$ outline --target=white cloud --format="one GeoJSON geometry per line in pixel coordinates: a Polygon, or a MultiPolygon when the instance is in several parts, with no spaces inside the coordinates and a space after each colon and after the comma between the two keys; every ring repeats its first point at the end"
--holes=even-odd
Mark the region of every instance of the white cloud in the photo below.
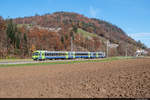
{"type": "Polygon", "coordinates": [[[92,6],[90,6],[89,9],[90,16],[94,18],[98,17],[98,15],[100,11],[99,9],[95,8],[92,6]]]}
{"type": "Polygon", "coordinates": [[[131,33],[133,34],[128,34],[128,35],[136,40],[150,40],[150,33],[131,33]]]}
{"type": "Polygon", "coordinates": [[[150,48],[150,33],[131,33],[133,34],[128,34],[128,36],[129,36],[136,40],[137,42],[139,40],[143,43],[148,47],[150,48]]]}

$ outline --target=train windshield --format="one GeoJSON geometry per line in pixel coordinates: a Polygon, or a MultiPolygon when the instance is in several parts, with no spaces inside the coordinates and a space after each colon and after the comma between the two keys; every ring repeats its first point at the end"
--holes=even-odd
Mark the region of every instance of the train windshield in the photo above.
{"type": "Polygon", "coordinates": [[[40,53],[37,52],[33,53],[33,56],[38,56],[39,54],[40,53]]]}

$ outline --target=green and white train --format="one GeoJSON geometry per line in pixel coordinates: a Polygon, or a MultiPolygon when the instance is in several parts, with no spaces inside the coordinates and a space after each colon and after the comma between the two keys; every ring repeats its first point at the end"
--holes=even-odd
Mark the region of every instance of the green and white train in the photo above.
{"type": "Polygon", "coordinates": [[[63,51],[51,51],[37,50],[38,51],[34,51],[32,55],[32,59],[35,60],[45,60],[50,59],[48,60],[57,59],[68,59],[83,58],[90,58],[88,59],[93,58],[104,58],[105,56],[105,52],[77,52],[65,51],[67,52],[63,51]]]}

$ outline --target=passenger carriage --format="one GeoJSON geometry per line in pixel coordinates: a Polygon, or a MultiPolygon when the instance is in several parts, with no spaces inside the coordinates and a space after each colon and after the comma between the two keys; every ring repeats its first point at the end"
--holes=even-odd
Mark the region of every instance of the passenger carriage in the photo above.
{"type": "Polygon", "coordinates": [[[48,60],[57,59],[68,59],[83,58],[104,58],[105,57],[105,53],[103,52],[78,52],[64,51],[50,51],[36,50],[38,51],[34,51],[32,55],[32,59],[35,60],[43,60],[50,59],[48,60]]]}

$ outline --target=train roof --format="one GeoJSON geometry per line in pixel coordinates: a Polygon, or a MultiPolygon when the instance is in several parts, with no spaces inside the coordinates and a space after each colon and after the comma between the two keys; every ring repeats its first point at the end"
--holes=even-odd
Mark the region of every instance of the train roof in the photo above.
{"type": "MultiPolygon", "coordinates": [[[[53,51],[41,50],[37,50],[34,52],[38,51],[36,52],[40,52],[53,53],[62,53],[71,52],[84,53],[88,53],[88,50],[87,52],[85,51],[53,51]]],[[[98,51],[100,52],[97,53],[106,53],[104,52],[98,51]]],[[[90,53],[94,53],[96,52],[92,52],[90,53]]]]}

